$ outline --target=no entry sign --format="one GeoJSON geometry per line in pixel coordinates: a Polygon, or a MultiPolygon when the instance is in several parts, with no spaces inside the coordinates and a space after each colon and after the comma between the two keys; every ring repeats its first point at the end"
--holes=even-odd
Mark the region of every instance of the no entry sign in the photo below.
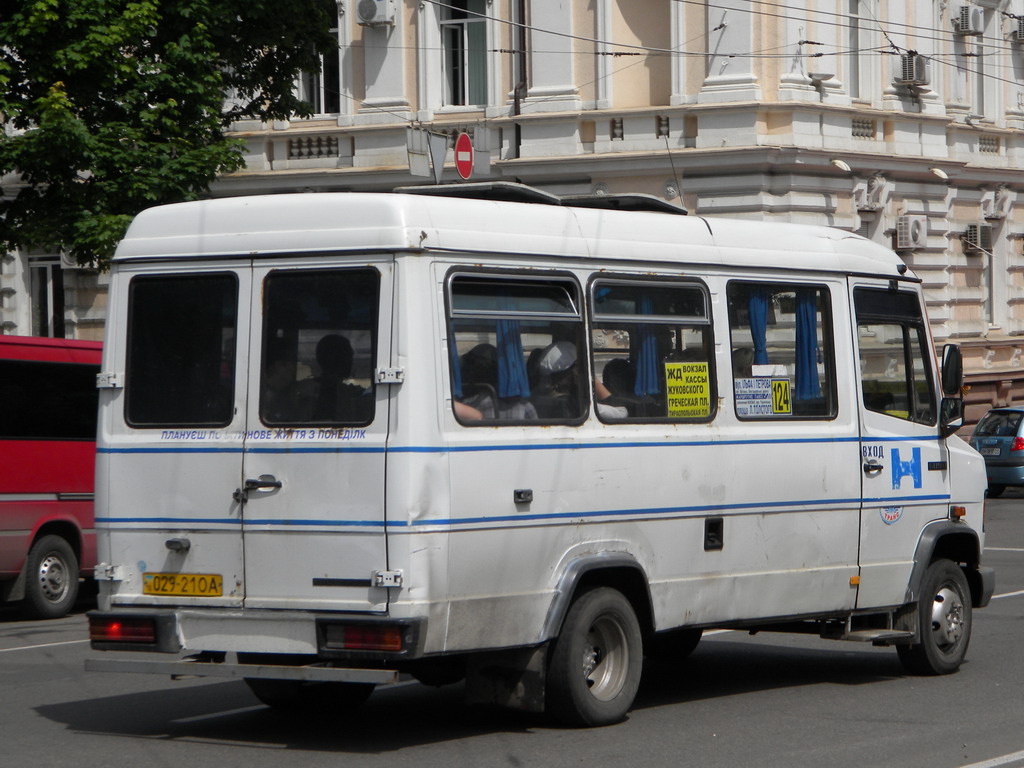
{"type": "Polygon", "coordinates": [[[471,177],[473,171],[474,159],[474,151],[471,139],[467,133],[460,133],[456,139],[454,147],[454,155],[456,170],[462,179],[467,180],[471,177]]]}

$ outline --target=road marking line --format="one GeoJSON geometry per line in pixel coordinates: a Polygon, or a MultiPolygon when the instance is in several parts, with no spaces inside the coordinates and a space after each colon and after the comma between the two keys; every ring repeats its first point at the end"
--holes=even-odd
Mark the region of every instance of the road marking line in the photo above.
{"type": "Polygon", "coordinates": [[[1024,751],[1020,751],[1015,753],[1009,754],[991,759],[986,761],[973,763],[968,765],[961,766],[961,768],[995,768],[998,766],[1003,766],[1020,760],[1024,760],[1024,751]]]}
{"type": "Polygon", "coordinates": [[[986,547],[984,551],[1015,552],[1024,552],[1024,548],[1004,547],[986,547]]]}
{"type": "Polygon", "coordinates": [[[0,649],[0,653],[34,649],[64,645],[86,643],[90,641],[87,639],[81,639],[83,640],[66,641],[19,647],[0,649]]]}
{"type": "Polygon", "coordinates": [[[996,595],[992,595],[992,599],[997,599],[1007,597],[1021,596],[1024,595],[1024,590],[1018,590],[1018,591],[996,595]]]}

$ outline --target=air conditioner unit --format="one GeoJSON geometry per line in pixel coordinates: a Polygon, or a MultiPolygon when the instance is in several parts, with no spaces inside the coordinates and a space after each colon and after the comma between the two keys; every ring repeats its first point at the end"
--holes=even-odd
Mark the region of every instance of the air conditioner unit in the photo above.
{"type": "Polygon", "coordinates": [[[898,57],[894,74],[894,83],[898,85],[915,86],[921,86],[928,85],[930,81],[930,63],[927,58],[919,54],[911,52],[906,54],[902,54],[898,57]]]}
{"type": "Polygon", "coordinates": [[[394,0],[358,0],[356,8],[357,23],[364,26],[373,26],[393,24],[395,15],[394,0]]]}
{"type": "Polygon", "coordinates": [[[984,223],[968,224],[962,239],[965,253],[991,253],[993,246],[993,228],[991,224],[984,223]]]}
{"type": "Polygon", "coordinates": [[[982,9],[971,5],[965,5],[960,7],[958,15],[953,17],[953,23],[954,33],[961,36],[974,36],[983,34],[984,24],[984,17],[982,9]]]}
{"type": "Polygon", "coordinates": [[[1010,38],[1011,42],[1020,43],[1024,43],[1024,17],[1019,17],[1013,20],[1016,22],[1011,32],[1010,38]]]}
{"type": "Polygon", "coordinates": [[[925,247],[927,239],[927,216],[918,216],[905,215],[897,217],[897,222],[895,238],[895,250],[907,250],[925,247]]]}

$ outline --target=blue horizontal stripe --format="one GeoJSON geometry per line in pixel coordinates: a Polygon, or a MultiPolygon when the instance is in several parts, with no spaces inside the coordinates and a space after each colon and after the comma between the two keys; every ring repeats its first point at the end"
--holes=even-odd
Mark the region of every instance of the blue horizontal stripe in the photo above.
{"type": "Polygon", "coordinates": [[[951,500],[951,494],[937,494],[933,495],[905,496],[876,497],[864,497],[864,504],[882,503],[893,504],[903,504],[930,501],[947,501],[951,500]]]}
{"type": "MultiPolygon", "coordinates": [[[[862,442],[858,436],[809,438],[696,440],[688,441],[577,442],[569,440],[555,443],[529,443],[433,446],[384,446],[326,445],[292,446],[214,447],[183,445],[148,447],[99,447],[96,452],[106,454],[226,453],[279,454],[328,454],[438,453],[579,450],[657,448],[701,448],[721,446],[758,445],[848,444],[862,442]]],[[[863,442],[930,442],[939,438],[905,437],[864,438],[863,442]]]]}
{"type": "MultiPolygon", "coordinates": [[[[615,517],[667,516],[671,515],[749,510],[795,508],[851,505],[853,512],[862,501],[856,497],[848,498],[797,500],[769,502],[764,501],[730,504],[695,505],[655,508],[643,508],[551,513],[521,514],[417,520],[411,521],[286,519],[282,518],[267,519],[199,518],[170,517],[152,518],[134,517],[130,518],[106,517],[97,518],[97,524],[168,524],[181,525],[230,524],[245,527],[297,527],[302,526],[332,528],[347,527],[396,528],[436,526],[461,526],[550,520],[587,519],[605,519],[615,517]]],[[[947,494],[865,498],[864,504],[880,503],[904,505],[930,501],[948,501],[951,497],[947,494]]]]}

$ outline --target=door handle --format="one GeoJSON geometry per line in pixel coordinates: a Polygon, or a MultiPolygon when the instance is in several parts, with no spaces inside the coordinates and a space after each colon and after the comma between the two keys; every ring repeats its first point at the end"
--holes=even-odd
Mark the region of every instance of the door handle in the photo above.
{"type": "Polygon", "coordinates": [[[256,479],[245,479],[243,489],[247,491],[265,489],[278,489],[282,487],[282,482],[278,480],[272,475],[262,475],[256,479]]]}
{"type": "Polygon", "coordinates": [[[867,459],[863,464],[863,471],[869,475],[874,475],[879,473],[884,469],[884,465],[879,462],[875,459],[867,459]]]}
{"type": "Polygon", "coordinates": [[[244,504],[248,499],[248,493],[251,491],[268,491],[281,488],[284,484],[272,475],[262,475],[258,478],[254,479],[249,478],[245,479],[241,488],[237,488],[233,491],[232,496],[233,500],[239,504],[244,504]]]}

